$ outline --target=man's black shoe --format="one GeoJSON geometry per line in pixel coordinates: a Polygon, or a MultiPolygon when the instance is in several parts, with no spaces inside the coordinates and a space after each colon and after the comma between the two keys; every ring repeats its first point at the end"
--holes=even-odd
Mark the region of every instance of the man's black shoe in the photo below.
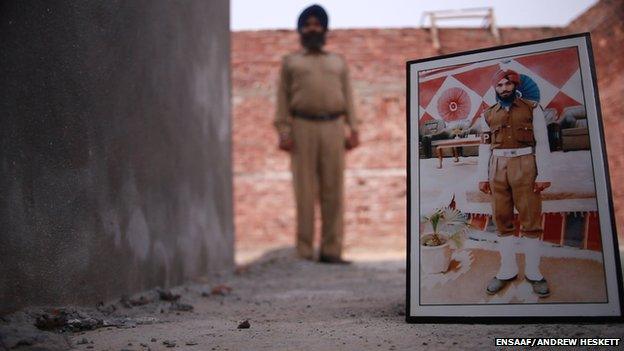
{"type": "Polygon", "coordinates": [[[517,278],[517,275],[514,276],[508,279],[498,279],[496,276],[490,280],[486,288],[486,293],[489,295],[493,295],[499,292],[500,291],[509,284],[509,283],[517,278]]]}
{"type": "Polygon", "coordinates": [[[532,286],[533,292],[537,295],[542,298],[544,297],[548,297],[550,295],[550,291],[548,285],[548,284],[545,278],[543,278],[540,280],[532,280],[528,278],[524,277],[532,286]]]}
{"type": "Polygon", "coordinates": [[[350,264],[353,262],[346,260],[345,260],[340,257],[330,256],[324,255],[320,255],[319,260],[320,263],[337,264],[341,264],[345,265],[350,264]]]}

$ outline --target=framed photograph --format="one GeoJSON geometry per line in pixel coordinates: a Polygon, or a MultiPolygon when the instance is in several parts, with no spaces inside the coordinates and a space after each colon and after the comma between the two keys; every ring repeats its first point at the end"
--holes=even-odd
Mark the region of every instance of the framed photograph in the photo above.
{"type": "Polygon", "coordinates": [[[623,299],[621,268],[590,35],[579,34],[411,61],[407,62],[408,205],[407,210],[407,291],[406,318],[408,322],[590,322],[623,321],[623,299]]]}

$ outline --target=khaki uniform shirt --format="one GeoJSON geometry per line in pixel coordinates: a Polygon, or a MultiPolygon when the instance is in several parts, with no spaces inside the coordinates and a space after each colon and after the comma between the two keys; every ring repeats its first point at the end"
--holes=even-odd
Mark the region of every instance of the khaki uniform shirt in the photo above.
{"type": "Polygon", "coordinates": [[[274,124],[280,134],[290,134],[291,120],[294,111],[305,114],[313,115],[344,113],[346,122],[352,131],[357,131],[358,121],[355,115],[353,98],[348,69],[346,62],[341,55],[327,52],[315,53],[309,53],[305,51],[302,51],[283,56],[277,91],[277,103],[274,124]]]}
{"type": "Polygon", "coordinates": [[[543,182],[552,181],[549,162],[550,151],[546,121],[542,108],[534,102],[518,98],[511,104],[508,110],[504,108],[498,103],[485,110],[481,119],[482,132],[491,132],[491,143],[479,145],[478,170],[478,181],[488,181],[488,166],[492,149],[506,149],[521,148],[531,146],[535,148],[535,154],[537,170],[536,182],[543,182]]]}
{"type": "Polygon", "coordinates": [[[512,103],[511,108],[507,111],[498,103],[484,111],[484,118],[491,131],[491,149],[509,149],[535,146],[535,142],[533,126],[533,109],[537,105],[517,97],[512,103]]]}

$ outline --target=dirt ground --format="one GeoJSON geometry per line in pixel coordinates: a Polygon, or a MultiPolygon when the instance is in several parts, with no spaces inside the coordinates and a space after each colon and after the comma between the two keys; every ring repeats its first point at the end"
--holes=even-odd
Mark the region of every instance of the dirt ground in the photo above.
{"type": "MultiPolygon", "coordinates": [[[[373,261],[361,253],[352,257],[358,260],[351,266],[328,265],[295,259],[293,249],[284,248],[271,251],[238,270],[237,274],[222,277],[208,284],[197,283],[171,289],[172,293],[181,295],[179,302],[193,307],[192,311],[164,307],[172,302],[151,300],[147,297],[132,297],[138,301],[150,301],[131,308],[118,307],[113,316],[126,316],[129,323],[87,331],[64,333],[64,340],[76,350],[353,350],[406,350],[425,349],[440,350],[457,349],[468,350],[495,349],[493,337],[624,337],[624,325],[504,325],[408,324],[404,323],[405,279],[404,254],[397,252],[383,254],[383,260],[373,261]],[[238,328],[243,321],[249,321],[249,328],[238,328]]],[[[38,344],[41,348],[27,346],[15,348],[22,350],[47,350],[44,342],[38,344]]]]}

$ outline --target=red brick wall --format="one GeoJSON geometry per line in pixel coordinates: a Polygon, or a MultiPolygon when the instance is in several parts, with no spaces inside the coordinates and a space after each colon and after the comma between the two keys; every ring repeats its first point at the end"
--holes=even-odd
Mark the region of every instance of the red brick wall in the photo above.
{"type": "MultiPolygon", "coordinates": [[[[330,31],[327,49],[343,54],[349,63],[355,91],[358,115],[362,121],[362,146],[348,155],[346,226],[346,247],[354,250],[364,247],[389,248],[395,249],[404,247],[406,190],[405,175],[406,158],[405,121],[405,64],[407,60],[438,55],[432,46],[428,30],[407,28],[403,29],[363,29],[330,31]]],[[[276,136],[271,124],[274,112],[275,88],[281,55],[298,49],[298,39],[294,30],[232,32],[234,182],[235,188],[235,219],[238,249],[253,249],[261,246],[294,243],[294,204],[290,182],[288,156],[276,149],[276,136]]],[[[589,18],[581,17],[569,28],[501,28],[502,43],[512,43],[583,31],[592,25],[605,123],[624,127],[624,119],[617,114],[623,105],[616,98],[624,82],[612,73],[622,68],[622,48],[617,45],[622,41],[621,2],[605,1],[588,11],[589,18]],[[596,25],[592,17],[604,23],[596,25]],[[611,10],[600,10],[607,5],[611,10]]],[[[485,29],[441,29],[442,54],[496,45],[492,37],[485,29]]],[[[612,177],[623,176],[624,158],[616,152],[624,149],[616,129],[607,129],[612,177]]],[[[624,208],[624,194],[621,186],[613,185],[617,209],[624,208]]],[[[620,223],[624,222],[624,210],[619,210],[620,223]]]]}
{"type": "Polygon", "coordinates": [[[603,120],[605,127],[605,134],[611,179],[613,197],[618,225],[618,231],[620,244],[624,244],[624,187],[621,182],[624,177],[624,68],[624,6],[623,0],[603,0],[571,23],[567,29],[571,32],[580,32],[591,31],[592,43],[596,64],[603,120]]]}

